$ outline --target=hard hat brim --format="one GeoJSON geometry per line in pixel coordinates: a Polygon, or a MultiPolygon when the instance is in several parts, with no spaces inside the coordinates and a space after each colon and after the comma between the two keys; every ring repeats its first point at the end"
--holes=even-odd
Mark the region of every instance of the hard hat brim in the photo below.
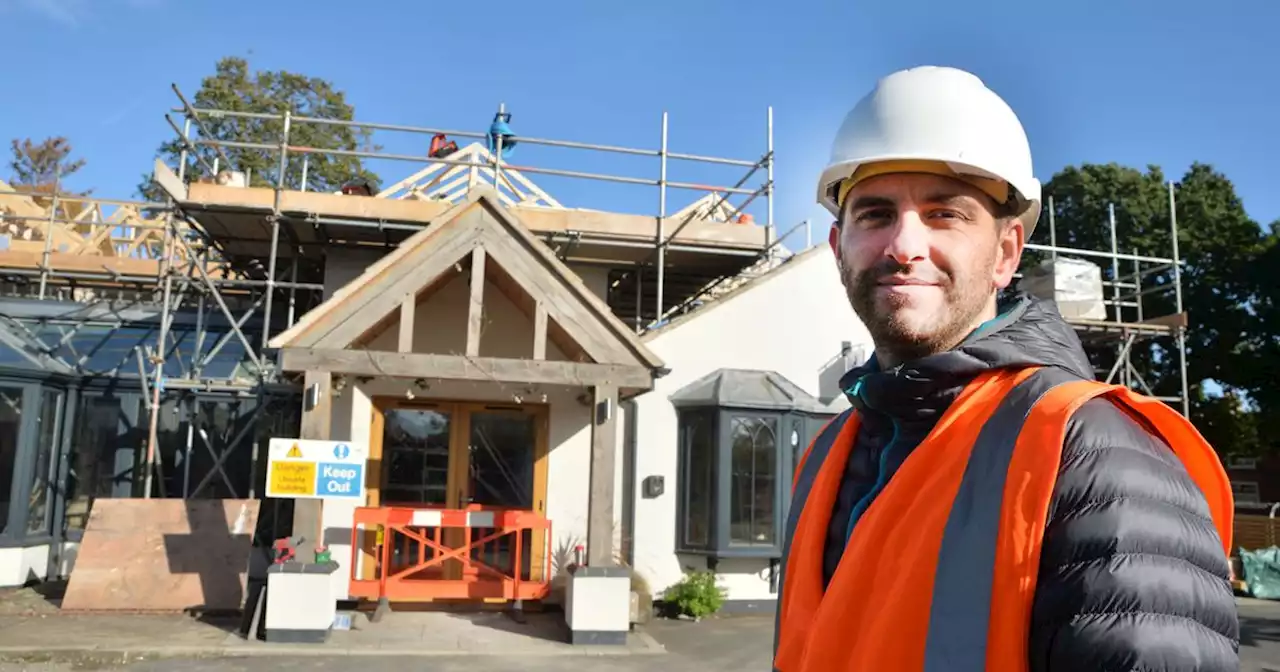
{"type": "MultiPolygon", "coordinates": [[[[1031,177],[1028,184],[1019,185],[1013,181],[973,165],[931,156],[886,155],[832,164],[825,168],[820,177],[817,199],[838,222],[841,215],[841,205],[836,196],[842,183],[864,166],[881,163],[933,163],[939,166],[940,170],[904,170],[900,172],[926,173],[955,177],[963,180],[964,176],[971,176],[987,180],[996,180],[1009,184],[1016,198],[1022,205],[1017,216],[1024,226],[1026,239],[1030,239],[1039,218],[1041,206],[1040,201],[1041,184],[1031,177]]],[[[890,174],[897,171],[889,170],[875,174],[890,174]]]]}

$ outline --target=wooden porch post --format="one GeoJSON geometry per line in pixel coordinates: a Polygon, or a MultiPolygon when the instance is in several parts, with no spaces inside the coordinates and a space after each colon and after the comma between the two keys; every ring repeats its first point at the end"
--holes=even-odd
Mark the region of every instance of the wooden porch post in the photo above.
{"type": "Polygon", "coordinates": [[[615,468],[617,435],[616,424],[618,390],[616,386],[593,386],[593,392],[589,498],[588,515],[587,563],[591,566],[614,566],[613,535],[615,468]]]}
{"type": "MultiPolygon", "coordinates": [[[[299,438],[327,440],[330,436],[332,375],[328,371],[308,370],[305,374],[302,417],[299,438]],[[314,385],[318,388],[314,405],[309,404],[311,397],[309,393],[314,385]]],[[[302,563],[313,563],[315,559],[315,550],[322,540],[322,501],[317,499],[296,499],[294,505],[292,536],[300,539],[297,550],[297,560],[302,563]]]]}

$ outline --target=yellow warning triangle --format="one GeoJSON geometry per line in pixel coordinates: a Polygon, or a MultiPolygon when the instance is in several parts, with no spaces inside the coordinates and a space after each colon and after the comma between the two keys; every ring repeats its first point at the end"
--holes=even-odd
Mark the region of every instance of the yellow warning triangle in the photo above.
{"type": "Polygon", "coordinates": [[[302,458],[303,454],[298,444],[296,442],[287,453],[286,456],[288,458],[302,458]]]}

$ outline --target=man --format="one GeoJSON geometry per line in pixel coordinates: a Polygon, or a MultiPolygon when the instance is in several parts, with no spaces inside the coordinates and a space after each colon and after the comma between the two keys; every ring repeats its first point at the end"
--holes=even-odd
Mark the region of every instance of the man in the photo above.
{"type": "Polygon", "coordinates": [[[920,67],[891,74],[854,108],[839,130],[818,198],[837,217],[829,237],[851,305],[874,337],[875,357],[841,381],[853,407],[821,431],[798,468],[787,533],[774,668],[781,672],[830,672],[839,670],[1040,672],[1118,670],[1238,670],[1238,623],[1227,565],[1233,505],[1226,475],[1213,451],[1187,421],[1162,403],[1098,382],[1076,336],[1051,302],[1020,296],[997,311],[997,294],[1010,284],[1041,209],[1026,133],[1011,109],[975,76],[952,68],[920,67]]]}

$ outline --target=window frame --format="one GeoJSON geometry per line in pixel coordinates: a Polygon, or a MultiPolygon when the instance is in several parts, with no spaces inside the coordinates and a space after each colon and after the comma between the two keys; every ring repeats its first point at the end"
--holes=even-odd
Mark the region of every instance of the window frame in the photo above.
{"type": "MultiPolygon", "coordinates": [[[[88,452],[97,448],[81,441],[81,434],[90,418],[87,406],[98,400],[115,401],[116,431],[113,458],[122,469],[112,471],[132,474],[129,479],[112,480],[110,495],[89,495],[87,510],[91,511],[94,501],[99,498],[128,498],[141,496],[141,484],[144,467],[141,458],[146,439],[142,434],[147,416],[147,401],[141,388],[131,385],[85,386],[74,400],[75,406],[71,415],[77,419],[67,443],[79,446],[73,454],[67,453],[59,472],[59,487],[60,505],[56,519],[61,537],[67,541],[78,542],[83,539],[84,527],[71,527],[68,511],[72,500],[71,468],[88,452]]],[[[76,487],[84,487],[79,480],[76,487]]],[[[84,521],[87,526],[87,512],[84,521]]]]}
{"type": "Polygon", "coordinates": [[[676,408],[676,449],[677,463],[675,549],[677,553],[708,556],[712,558],[750,558],[781,559],[795,465],[812,439],[835,414],[816,414],[792,410],[702,405],[681,405],[676,408]],[[744,543],[731,541],[732,428],[734,419],[744,417],[768,419],[776,423],[772,525],[774,533],[772,541],[765,543],[744,543]],[[689,469],[690,421],[696,418],[708,422],[712,432],[711,446],[712,492],[710,496],[710,529],[706,544],[688,543],[690,479],[689,469]]]}
{"type": "Polygon", "coordinates": [[[1260,483],[1256,481],[1231,480],[1233,496],[1238,503],[1247,504],[1257,504],[1262,503],[1260,483]],[[1247,490],[1252,492],[1244,492],[1247,490]]]}
{"type": "Polygon", "coordinates": [[[19,371],[6,371],[0,378],[0,387],[21,390],[22,416],[20,420],[10,488],[11,505],[0,529],[0,548],[27,547],[55,543],[59,537],[54,528],[63,511],[63,480],[67,454],[72,444],[68,435],[74,419],[68,409],[77,396],[75,388],[61,377],[32,375],[19,371]],[[54,444],[50,448],[50,462],[46,466],[46,488],[45,519],[39,530],[29,531],[29,507],[14,507],[11,502],[28,502],[35,484],[35,470],[39,460],[40,418],[46,412],[43,403],[46,393],[52,393],[54,400],[54,444]]]}
{"type": "Polygon", "coordinates": [[[1225,465],[1227,469],[1238,470],[1256,470],[1258,466],[1258,458],[1254,456],[1248,456],[1234,455],[1227,457],[1225,465]]]}

